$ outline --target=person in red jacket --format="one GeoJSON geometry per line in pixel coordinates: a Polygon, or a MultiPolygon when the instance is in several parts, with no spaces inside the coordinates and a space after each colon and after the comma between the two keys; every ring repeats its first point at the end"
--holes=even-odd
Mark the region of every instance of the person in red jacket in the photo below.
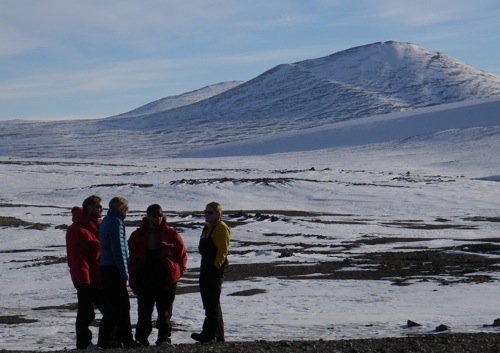
{"type": "Polygon", "coordinates": [[[135,338],[142,346],[149,346],[148,338],[152,331],[152,315],[155,303],[158,316],[156,323],[158,333],[156,344],[171,344],[171,337],[172,325],[171,321],[173,305],[178,281],[184,274],[186,270],[187,256],[184,244],[176,230],[168,226],[160,205],[154,204],[147,208],[147,216],[143,218],[140,228],[133,232],[128,241],[130,254],[129,271],[129,285],[137,297],[138,309],[138,319],[135,338]]]}
{"type": "Polygon", "coordinates": [[[67,261],[73,284],[77,291],[78,308],[75,327],[76,329],[76,345],[78,349],[84,349],[92,345],[92,333],[89,328],[95,317],[95,313],[94,304],[102,314],[103,306],[103,295],[99,269],[100,249],[99,236],[98,232],[103,210],[101,197],[93,195],[83,201],[82,207],[73,207],[72,212],[72,220],[73,222],[67,230],[66,238],[67,261]]]}

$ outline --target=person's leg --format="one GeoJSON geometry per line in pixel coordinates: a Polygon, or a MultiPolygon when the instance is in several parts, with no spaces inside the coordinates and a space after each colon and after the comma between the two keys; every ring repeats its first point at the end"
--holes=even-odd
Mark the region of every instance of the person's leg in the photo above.
{"type": "Polygon", "coordinates": [[[100,270],[102,282],[104,286],[102,293],[102,301],[101,305],[102,309],[102,318],[99,327],[99,331],[98,346],[102,348],[115,348],[121,346],[116,337],[116,329],[117,325],[115,311],[116,289],[119,282],[119,274],[116,268],[111,266],[101,266],[100,270]]]}
{"type": "Polygon", "coordinates": [[[117,327],[117,340],[127,347],[134,346],[135,342],[133,339],[131,322],[130,315],[130,302],[128,294],[127,286],[126,282],[119,280],[116,284],[114,300],[113,311],[113,315],[116,319],[117,327]]]}
{"type": "Polygon", "coordinates": [[[225,341],[224,332],[223,316],[222,313],[220,299],[222,289],[224,269],[219,269],[216,273],[213,280],[212,293],[212,310],[213,310],[210,314],[214,323],[214,328],[213,330],[216,341],[223,342],[225,341]]]}
{"type": "Polygon", "coordinates": [[[92,299],[94,306],[98,309],[101,314],[104,310],[105,304],[105,294],[103,289],[92,286],[92,299]]]}
{"type": "Polygon", "coordinates": [[[145,290],[140,292],[137,296],[138,310],[138,322],[137,322],[135,338],[141,345],[145,346],[149,346],[148,338],[152,331],[152,315],[154,307],[155,298],[152,296],[150,291],[145,290]]]}
{"type": "Polygon", "coordinates": [[[215,333],[216,341],[219,342],[225,342],[223,316],[220,303],[220,290],[219,292],[219,298],[218,302],[219,302],[217,310],[218,311],[216,315],[217,319],[217,321],[215,333]]]}
{"type": "Polygon", "coordinates": [[[78,308],[75,326],[76,332],[76,347],[79,349],[84,349],[90,345],[92,338],[92,334],[89,328],[90,325],[94,319],[95,315],[92,297],[91,289],[88,285],[87,287],[81,287],[77,289],[78,308]]]}
{"type": "Polygon", "coordinates": [[[221,307],[220,306],[220,297],[223,279],[223,271],[219,270],[208,273],[200,273],[200,291],[205,312],[205,319],[203,325],[202,332],[199,334],[196,333],[191,335],[192,338],[200,342],[219,341],[224,341],[224,332],[221,307]]]}
{"type": "Polygon", "coordinates": [[[171,342],[172,323],[171,320],[173,308],[173,303],[175,299],[177,285],[173,285],[163,289],[161,289],[157,298],[156,299],[156,305],[158,316],[156,323],[156,327],[158,330],[158,335],[156,343],[158,346],[164,342],[172,343],[171,342]]]}
{"type": "Polygon", "coordinates": [[[204,320],[202,332],[206,334],[210,339],[219,339],[222,331],[222,340],[224,340],[223,335],[222,313],[220,304],[221,284],[220,282],[214,282],[205,288],[204,293],[205,320],[204,320]]]}

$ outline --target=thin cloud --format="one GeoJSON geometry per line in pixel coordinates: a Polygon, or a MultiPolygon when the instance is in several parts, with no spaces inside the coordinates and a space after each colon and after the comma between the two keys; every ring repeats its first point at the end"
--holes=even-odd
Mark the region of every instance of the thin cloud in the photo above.
{"type": "MultiPolygon", "coordinates": [[[[182,37],[191,32],[195,28],[206,28],[228,20],[238,9],[231,2],[223,1],[196,1],[187,3],[174,1],[138,1],[110,0],[106,1],[90,0],[83,1],[65,0],[49,0],[43,1],[31,0],[13,1],[0,12],[0,37],[5,38],[11,38],[13,33],[17,33],[17,40],[26,43],[19,47],[28,49],[41,40],[48,44],[47,37],[53,44],[62,43],[69,39],[77,39],[81,41],[87,38],[98,41],[128,41],[132,46],[135,42],[140,45],[142,35],[182,37]]],[[[13,47],[19,45],[12,40],[3,44],[4,49],[9,45],[13,47]]],[[[18,52],[13,49],[9,52],[18,52]]]]}
{"type": "Polygon", "coordinates": [[[403,24],[406,26],[427,26],[436,24],[441,25],[445,23],[459,21],[468,18],[480,17],[492,7],[498,8],[497,2],[491,1],[476,1],[472,2],[468,1],[444,0],[438,1],[429,0],[415,1],[384,0],[386,1],[377,1],[373,3],[376,11],[381,20],[390,22],[396,24],[403,24]]]}
{"type": "Polygon", "coordinates": [[[292,49],[242,53],[230,55],[220,55],[193,57],[187,57],[182,60],[173,59],[157,60],[139,60],[119,63],[88,69],[59,73],[32,75],[21,79],[4,82],[0,87],[0,101],[21,100],[36,97],[62,96],[73,94],[93,93],[128,90],[140,90],[146,88],[166,86],[169,80],[182,81],[184,75],[194,67],[200,70],[209,70],[214,67],[225,66],[241,66],[259,63],[273,63],[272,66],[282,63],[286,58],[290,58],[294,61],[306,59],[309,51],[314,49],[294,48],[292,49]]]}

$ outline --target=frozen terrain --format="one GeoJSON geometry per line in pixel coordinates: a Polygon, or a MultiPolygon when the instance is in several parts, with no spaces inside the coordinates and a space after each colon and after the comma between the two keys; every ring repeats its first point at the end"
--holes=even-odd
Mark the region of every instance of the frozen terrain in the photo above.
{"type": "MultiPolygon", "coordinates": [[[[137,159],[106,161],[79,159],[27,159],[3,158],[0,163],[0,205],[2,210],[0,280],[0,308],[2,315],[22,318],[19,324],[1,324],[0,348],[53,350],[74,347],[75,294],[65,262],[64,225],[70,224],[70,209],[91,194],[98,194],[107,201],[117,194],[130,200],[129,235],[149,204],[159,202],[167,211],[168,221],[180,231],[189,251],[188,275],[181,282],[174,312],[174,343],[190,342],[189,333],[199,331],[203,316],[199,294],[195,289],[198,262],[197,243],[202,223],[201,211],[206,203],[216,199],[222,204],[232,231],[230,264],[241,273],[229,274],[224,286],[222,299],[228,340],[333,339],[396,336],[433,332],[438,325],[447,325],[452,332],[496,331],[495,327],[482,327],[498,317],[498,242],[499,234],[498,211],[500,207],[499,126],[454,129],[410,139],[377,144],[291,153],[232,157],[156,159],[154,151],[137,159]],[[450,265],[436,272],[432,258],[419,260],[422,270],[416,275],[408,275],[404,266],[385,278],[376,271],[391,264],[366,260],[378,254],[395,253],[427,253],[451,258],[450,265]],[[485,262],[472,270],[453,260],[454,255],[467,256],[463,265],[477,258],[485,262]],[[266,271],[266,265],[280,264],[283,272],[266,271]],[[423,326],[408,329],[407,320],[417,321],[423,326]],[[330,264],[336,269],[326,273],[319,264],[330,264]],[[27,222],[15,227],[10,217],[27,222]]],[[[474,113],[484,120],[493,112],[478,105],[474,113]]],[[[136,304],[132,297],[132,321],[136,320],[136,304]]],[[[447,110],[440,114],[445,121],[447,110]]]]}

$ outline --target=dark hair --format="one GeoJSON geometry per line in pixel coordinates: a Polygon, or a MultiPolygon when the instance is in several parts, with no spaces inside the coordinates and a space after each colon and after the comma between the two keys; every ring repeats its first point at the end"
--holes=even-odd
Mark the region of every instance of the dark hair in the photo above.
{"type": "Polygon", "coordinates": [[[89,208],[93,207],[102,202],[102,200],[99,196],[93,195],[91,196],[90,196],[83,201],[82,206],[84,213],[86,213],[88,208],[89,208]]]}
{"type": "Polygon", "coordinates": [[[161,206],[157,204],[152,204],[147,208],[146,212],[148,216],[157,216],[163,213],[161,206]]]}

